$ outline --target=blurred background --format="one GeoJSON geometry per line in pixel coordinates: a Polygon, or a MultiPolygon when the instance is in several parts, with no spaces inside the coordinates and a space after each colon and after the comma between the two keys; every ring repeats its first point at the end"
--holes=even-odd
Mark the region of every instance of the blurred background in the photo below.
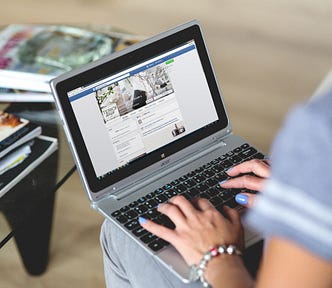
{"type": "MultiPolygon", "coordinates": [[[[332,2],[328,0],[251,0],[181,0],[155,1],[149,0],[59,0],[55,1],[35,0],[3,0],[0,15],[0,26],[12,23],[42,23],[107,25],[148,37],[193,19],[200,20],[211,57],[235,132],[247,138],[250,142],[268,154],[273,138],[282,124],[285,114],[296,104],[310,97],[322,79],[332,67],[332,2]]],[[[49,265],[47,270],[43,275],[33,277],[26,274],[12,239],[0,252],[0,287],[12,288],[17,287],[104,287],[103,265],[99,243],[99,232],[103,218],[91,209],[76,172],[57,193],[49,265]]]]}

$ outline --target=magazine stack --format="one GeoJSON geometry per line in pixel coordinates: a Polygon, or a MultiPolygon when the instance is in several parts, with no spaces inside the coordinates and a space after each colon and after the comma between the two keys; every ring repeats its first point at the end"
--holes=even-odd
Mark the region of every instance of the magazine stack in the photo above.
{"type": "Polygon", "coordinates": [[[3,28],[0,32],[0,102],[53,102],[53,98],[49,86],[49,81],[53,78],[63,73],[100,58],[111,53],[122,49],[133,43],[140,41],[142,37],[124,33],[112,28],[105,28],[83,27],[64,25],[15,24],[11,24],[3,28]]]}
{"type": "Polygon", "coordinates": [[[0,111],[0,192],[0,197],[2,196],[36,167],[46,158],[57,149],[57,139],[40,135],[42,131],[40,126],[26,119],[21,118],[13,114],[2,111],[0,111]],[[45,148],[35,151],[37,146],[45,148]],[[34,156],[32,160],[31,155],[34,151],[34,156]],[[42,147],[40,142],[43,142],[42,147]]]}

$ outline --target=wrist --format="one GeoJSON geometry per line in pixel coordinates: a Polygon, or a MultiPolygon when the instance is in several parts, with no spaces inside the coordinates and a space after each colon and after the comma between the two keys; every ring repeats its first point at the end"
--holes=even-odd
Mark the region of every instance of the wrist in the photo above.
{"type": "Polygon", "coordinates": [[[230,255],[224,254],[211,260],[207,266],[204,275],[206,281],[213,287],[254,287],[254,282],[249,273],[245,267],[242,257],[238,255],[230,255]]]}
{"type": "MultiPolygon", "coordinates": [[[[190,280],[195,281],[200,280],[203,286],[208,288],[210,283],[206,280],[205,275],[205,271],[210,264],[211,260],[219,259],[223,258],[228,257],[240,259],[242,264],[242,261],[239,256],[243,254],[233,245],[221,245],[216,247],[213,247],[203,255],[202,260],[196,265],[192,265],[190,273],[190,280]]],[[[210,273],[211,280],[212,279],[216,278],[211,275],[217,275],[219,269],[214,269],[210,268],[209,270],[216,273],[210,273]]],[[[217,260],[213,262],[218,263],[217,260]]]]}

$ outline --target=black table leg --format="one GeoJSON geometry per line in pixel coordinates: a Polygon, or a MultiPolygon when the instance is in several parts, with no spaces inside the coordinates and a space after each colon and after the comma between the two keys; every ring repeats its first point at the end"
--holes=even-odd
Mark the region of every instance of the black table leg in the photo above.
{"type": "Polygon", "coordinates": [[[1,202],[0,209],[3,213],[12,229],[12,235],[15,239],[17,247],[27,272],[33,275],[38,275],[42,273],[46,270],[48,261],[50,240],[51,234],[56,186],[56,182],[58,154],[56,151],[20,182],[12,189],[1,198],[1,202]]]}

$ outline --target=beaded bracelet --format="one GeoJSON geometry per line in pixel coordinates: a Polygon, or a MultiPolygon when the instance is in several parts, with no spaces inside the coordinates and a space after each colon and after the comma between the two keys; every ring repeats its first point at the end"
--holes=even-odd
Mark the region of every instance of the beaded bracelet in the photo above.
{"type": "Polygon", "coordinates": [[[204,288],[205,287],[210,287],[209,283],[205,280],[204,273],[207,265],[209,261],[213,258],[225,253],[229,255],[242,255],[241,251],[238,250],[235,245],[221,245],[216,247],[212,247],[209,251],[205,253],[202,259],[198,265],[192,265],[190,270],[190,274],[189,277],[190,281],[195,281],[200,280],[204,288]]]}

